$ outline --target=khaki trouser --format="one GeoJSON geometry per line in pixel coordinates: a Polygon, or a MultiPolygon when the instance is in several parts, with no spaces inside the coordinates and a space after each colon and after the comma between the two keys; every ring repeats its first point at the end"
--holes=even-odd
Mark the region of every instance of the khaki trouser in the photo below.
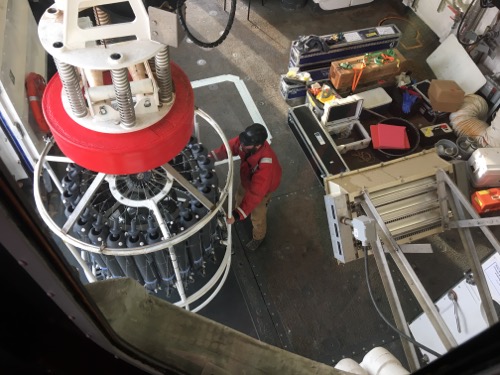
{"type": "MultiPolygon", "coordinates": [[[[253,239],[257,240],[261,240],[265,237],[267,229],[267,207],[271,198],[271,194],[266,194],[263,199],[254,209],[251,213],[251,220],[253,228],[253,239]]],[[[245,189],[240,184],[237,189],[236,198],[236,208],[240,205],[245,193],[245,189]]]]}

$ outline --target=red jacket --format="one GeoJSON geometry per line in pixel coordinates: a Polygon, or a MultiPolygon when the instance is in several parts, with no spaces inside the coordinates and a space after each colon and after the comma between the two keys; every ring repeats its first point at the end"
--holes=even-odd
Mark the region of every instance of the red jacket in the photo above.
{"type": "MultiPolygon", "coordinates": [[[[239,207],[234,208],[239,214],[241,219],[246,218],[259,203],[263,200],[264,196],[275,191],[279,186],[282,174],[282,170],[276,155],[267,141],[253,154],[246,158],[245,153],[241,150],[240,145],[239,136],[229,140],[230,147],[234,156],[239,155],[241,159],[240,170],[240,174],[241,184],[245,190],[245,194],[239,207]]],[[[227,159],[227,152],[225,146],[223,145],[211,153],[216,160],[227,159]]]]}

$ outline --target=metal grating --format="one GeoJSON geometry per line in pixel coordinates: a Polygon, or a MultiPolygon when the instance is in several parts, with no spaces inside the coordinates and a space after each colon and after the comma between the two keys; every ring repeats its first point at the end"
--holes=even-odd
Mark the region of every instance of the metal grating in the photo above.
{"type": "Polygon", "coordinates": [[[392,235],[400,244],[410,242],[443,231],[442,225],[442,221],[437,191],[437,185],[435,176],[431,176],[426,178],[380,190],[371,194],[371,199],[381,217],[388,228],[392,235]]]}

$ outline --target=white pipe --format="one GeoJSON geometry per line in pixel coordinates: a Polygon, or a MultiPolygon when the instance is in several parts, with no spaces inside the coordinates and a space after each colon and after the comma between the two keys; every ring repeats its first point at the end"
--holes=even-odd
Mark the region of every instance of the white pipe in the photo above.
{"type": "Polygon", "coordinates": [[[67,163],[69,164],[74,162],[70,159],[71,158],[66,157],[50,155],[46,155],[45,157],[45,161],[48,162],[52,162],[67,163]]]}
{"type": "MultiPolygon", "coordinates": [[[[87,90],[90,100],[94,103],[107,100],[114,99],[116,96],[113,85],[108,85],[104,86],[89,87],[87,90]]],[[[143,80],[134,81],[130,82],[131,93],[135,96],[135,95],[148,93],[153,93],[153,82],[149,79],[141,79],[143,80]]]]}
{"type": "Polygon", "coordinates": [[[86,277],[90,284],[91,283],[98,281],[88,266],[82,258],[79,253],[77,249],[72,245],[66,242],[64,242],[68,249],[80,266],[86,277]]]}
{"type": "Polygon", "coordinates": [[[405,369],[401,364],[397,358],[392,355],[389,351],[384,348],[380,347],[375,347],[364,356],[363,360],[360,365],[367,371],[369,375],[408,375],[411,373],[405,369]]]}
{"type": "MultiPolygon", "coordinates": [[[[179,294],[181,301],[184,306],[186,310],[189,310],[189,305],[185,303],[187,298],[186,296],[184,287],[175,251],[173,246],[169,246],[168,249],[170,257],[173,267],[176,278],[176,282],[177,290],[179,294]]],[[[170,232],[157,205],[153,204],[149,206],[153,211],[156,219],[158,223],[164,239],[169,239],[171,236],[170,232]]]]}
{"type": "MultiPolygon", "coordinates": [[[[223,263],[226,264],[225,267],[223,276],[220,280],[218,285],[212,294],[208,297],[207,297],[205,301],[191,311],[194,312],[198,312],[212,301],[219,292],[224,284],[228,275],[230,269],[231,261],[231,254],[232,250],[231,245],[232,240],[229,240],[226,248],[226,252],[223,263]]],[[[229,225],[228,234],[228,239],[231,235],[231,229],[229,225]]]]}
{"type": "Polygon", "coordinates": [[[349,358],[345,358],[340,361],[337,364],[334,368],[343,371],[353,374],[360,375],[368,375],[368,372],[356,362],[353,359],[349,358]]]}
{"type": "Polygon", "coordinates": [[[64,191],[64,190],[60,181],[52,168],[48,163],[44,163],[44,168],[48,173],[52,181],[60,193],[61,195],[64,191]]]}

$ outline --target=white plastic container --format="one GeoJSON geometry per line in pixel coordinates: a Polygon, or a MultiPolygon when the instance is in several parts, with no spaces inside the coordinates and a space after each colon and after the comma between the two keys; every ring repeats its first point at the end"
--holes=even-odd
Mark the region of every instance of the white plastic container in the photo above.
{"type": "Polygon", "coordinates": [[[324,112],[321,118],[321,122],[331,136],[339,153],[343,154],[349,151],[366,148],[371,143],[371,137],[363,126],[359,121],[359,117],[363,106],[363,100],[350,95],[349,97],[328,102],[324,105],[324,112]]]}
{"type": "Polygon", "coordinates": [[[500,148],[479,148],[473,152],[467,162],[470,168],[471,174],[471,181],[474,187],[500,187],[500,148]]]}
{"type": "Polygon", "coordinates": [[[386,109],[388,105],[392,102],[392,99],[383,88],[379,87],[374,89],[369,90],[352,95],[352,97],[363,100],[363,109],[370,109],[375,111],[382,110],[386,109]]]}

